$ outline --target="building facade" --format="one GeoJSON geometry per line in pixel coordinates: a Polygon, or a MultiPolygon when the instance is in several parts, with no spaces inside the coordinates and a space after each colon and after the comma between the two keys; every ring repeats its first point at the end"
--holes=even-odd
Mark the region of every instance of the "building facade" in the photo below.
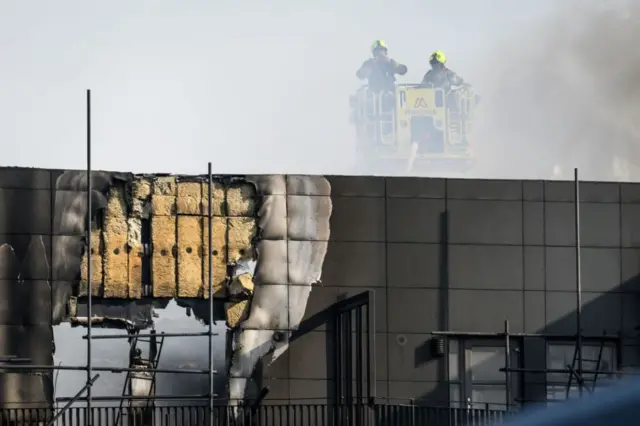
{"type": "MultiPolygon", "coordinates": [[[[313,282],[308,303],[289,296],[273,305],[271,314],[305,311],[303,321],[290,338],[290,345],[270,366],[266,357],[255,372],[258,388],[269,386],[268,400],[322,402],[365,396],[388,402],[503,409],[520,404],[562,400],[577,384],[569,369],[576,368],[577,292],[575,189],[573,182],[507,181],[379,177],[281,177],[286,187],[280,194],[276,185],[256,195],[249,219],[263,228],[256,235],[265,240],[266,205],[275,206],[278,196],[290,203],[281,217],[283,226],[271,226],[272,234],[300,220],[313,228],[310,247],[325,247],[309,253],[321,266],[321,282],[313,282]],[[334,307],[367,293],[370,324],[336,319],[334,307]],[[303,202],[304,210],[291,208],[295,200],[303,202]],[[363,345],[371,349],[370,357],[360,351],[363,345]],[[310,193],[308,182],[313,182],[318,193],[310,193]],[[320,210],[328,225],[316,220],[320,210]],[[505,328],[509,331],[508,350],[505,328]]],[[[30,357],[34,363],[53,365],[52,326],[69,319],[68,298],[77,298],[76,315],[83,311],[81,276],[82,249],[69,254],[77,258],[73,269],[56,268],[53,254],[68,237],[82,246],[83,230],[74,229],[66,236],[59,228],[60,211],[72,215],[77,203],[55,206],[68,195],[84,196],[81,187],[60,187],[62,172],[30,169],[0,169],[0,244],[2,248],[2,298],[11,301],[0,313],[0,331],[6,336],[5,355],[30,357]],[[15,257],[16,268],[3,261],[15,257]]],[[[639,364],[637,332],[640,261],[640,184],[581,182],[579,205],[580,228],[582,361],[584,385],[590,388],[604,385],[613,373],[628,372],[639,364]]],[[[107,317],[115,312],[129,320],[152,321],[152,309],[158,307],[157,299],[174,297],[183,302],[202,319],[204,271],[159,286],[155,277],[161,261],[170,266],[201,252],[181,243],[178,224],[181,208],[199,211],[183,213],[185,217],[201,216],[202,198],[181,204],[178,190],[178,212],[165,214],[178,239],[153,255],[164,257],[143,267],[133,283],[137,254],[125,249],[129,260],[110,271],[124,271],[120,282],[109,282],[117,300],[106,297],[108,278],[106,266],[94,312],[107,317]],[[181,286],[188,278],[194,287],[181,286]]],[[[24,389],[17,401],[52,399],[52,375],[10,374],[0,376],[5,384],[24,389]]],[[[301,260],[295,265],[287,253],[268,261],[279,268],[280,288],[309,284],[292,282],[293,269],[307,273],[311,268],[301,260]]],[[[102,194],[111,194],[112,181],[122,182],[128,178],[109,174],[100,182],[102,194]]],[[[281,345],[291,329],[269,330],[273,346],[281,345]]],[[[259,237],[245,240],[238,259],[251,251],[259,237]]],[[[220,291],[224,287],[226,265],[220,262],[220,291]]],[[[217,304],[216,320],[224,320],[223,305],[217,304]]],[[[302,244],[288,232],[288,247],[302,244]]],[[[95,207],[109,211],[109,199],[102,204],[95,207]]],[[[229,239],[218,243],[229,252],[229,239]]],[[[271,235],[274,248],[282,238],[271,235]]],[[[141,250],[139,257],[152,256],[141,250]]]]}
{"type": "MultiPolygon", "coordinates": [[[[507,406],[563,399],[577,391],[577,381],[566,370],[579,367],[575,354],[577,324],[575,190],[574,182],[510,181],[358,177],[331,177],[333,207],[331,234],[321,285],[313,289],[307,310],[307,318],[344,296],[371,289],[375,294],[376,330],[376,396],[389,401],[502,409],[507,406]],[[505,321],[509,329],[509,367],[528,371],[510,371],[507,387],[505,337],[505,321]]],[[[582,361],[584,387],[603,386],[612,372],[632,370],[638,363],[637,331],[640,260],[640,185],[632,184],[582,182],[580,188],[581,325],[583,340],[582,361]]],[[[315,331],[294,342],[288,354],[264,371],[264,380],[272,388],[271,398],[331,398],[333,379],[325,366],[330,364],[331,353],[324,350],[327,331],[315,331]]]]}

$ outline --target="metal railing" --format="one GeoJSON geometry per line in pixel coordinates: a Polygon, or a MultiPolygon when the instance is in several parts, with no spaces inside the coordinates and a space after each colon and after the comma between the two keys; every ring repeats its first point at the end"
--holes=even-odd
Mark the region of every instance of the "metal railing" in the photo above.
{"type": "MultiPolygon", "coordinates": [[[[256,407],[241,406],[236,408],[225,406],[215,406],[212,412],[206,404],[155,407],[146,409],[114,406],[91,406],[93,426],[114,426],[118,421],[120,426],[198,426],[210,424],[217,426],[386,426],[474,426],[500,424],[514,413],[501,410],[454,408],[411,405],[385,404],[367,405],[363,404],[343,405],[321,404],[266,404],[256,407]],[[211,411],[213,419],[208,416],[211,411]]],[[[34,408],[8,408],[0,410],[0,425],[84,426],[89,412],[87,406],[73,406],[62,412],[54,409],[34,408]]]]}

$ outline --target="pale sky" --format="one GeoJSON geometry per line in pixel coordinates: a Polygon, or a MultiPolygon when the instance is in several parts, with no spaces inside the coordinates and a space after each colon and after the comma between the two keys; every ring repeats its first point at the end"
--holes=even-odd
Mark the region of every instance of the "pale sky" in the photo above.
{"type": "Polygon", "coordinates": [[[348,120],[348,97],[360,84],[353,74],[368,54],[373,39],[382,38],[388,42],[391,56],[408,65],[409,73],[399,81],[417,82],[428,68],[428,54],[438,48],[448,53],[449,65],[473,83],[488,71],[477,65],[498,45],[572,0],[517,1],[513,0],[364,0],[308,2],[287,0],[258,1],[200,0],[107,1],[71,0],[0,0],[0,137],[2,165],[83,169],[85,165],[85,89],[93,89],[93,156],[95,169],[154,172],[206,173],[206,161],[212,161],[215,173],[293,172],[302,173],[353,173],[354,131],[348,120]]]}

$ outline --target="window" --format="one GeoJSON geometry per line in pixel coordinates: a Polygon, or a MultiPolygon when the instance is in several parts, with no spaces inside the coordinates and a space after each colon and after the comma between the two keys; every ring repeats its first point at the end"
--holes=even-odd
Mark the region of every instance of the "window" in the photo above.
{"type": "MultiPolygon", "coordinates": [[[[613,374],[617,368],[616,348],[613,343],[589,342],[583,342],[583,369],[587,372],[583,374],[585,388],[596,391],[613,378],[613,374]],[[595,374],[595,370],[609,372],[595,374]]],[[[547,368],[556,370],[567,369],[571,367],[577,369],[577,354],[575,342],[555,342],[547,344],[547,368]]],[[[575,377],[571,378],[570,373],[548,372],[547,377],[547,399],[553,401],[564,400],[579,395],[578,384],[575,377]],[[571,381],[571,388],[566,391],[571,381]]]]}
{"type": "MultiPolygon", "coordinates": [[[[504,341],[478,340],[449,340],[449,385],[451,406],[456,407],[500,409],[506,409],[507,397],[506,374],[499,370],[506,366],[504,341]]],[[[517,346],[511,344],[511,366],[519,366],[517,346]]],[[[513,386],[517,381],[517,374],[511,373],[510,377],[512,394],[510,403],[514,403],[517,386],[513,386]]]]}

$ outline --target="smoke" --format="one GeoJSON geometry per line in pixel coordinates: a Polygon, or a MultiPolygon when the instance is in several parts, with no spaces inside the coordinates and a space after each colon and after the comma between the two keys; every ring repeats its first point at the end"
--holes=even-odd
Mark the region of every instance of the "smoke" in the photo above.
{"type": "Polygon", "coordinates": [[[637,118],[640,111],[640,54],[634,46],[640,34],[640,5],[629,6],[623,2],[608,2],[606,6],[583,1],[561,9],[548,19],[493,49],[481,67],[486,73],[478,82],[483,88],[481,110],[477,122],[476,149],[481,158],[481,174],[491,176],[549,178],[554,166],[561,165],[567,178],[573,167],[578,167],[582,178],[593,180],[627,180],[634,177],[630,172],[640,164],[637,145],[640,134],[640,125],[637,118]],[[621,165],[625,160],[632,164],[623,164],[631,169],[621,170],[621,165]]]}

